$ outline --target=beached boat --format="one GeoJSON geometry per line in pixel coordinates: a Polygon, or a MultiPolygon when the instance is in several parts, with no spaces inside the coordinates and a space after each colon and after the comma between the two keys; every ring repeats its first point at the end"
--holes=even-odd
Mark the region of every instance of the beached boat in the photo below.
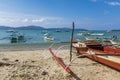
{"type": "Polygon", "coordinates": [[[72,46],[76,51],[77,49],[77,53],[85,56],[91,59],[104,64],[118,70],[120,70],[120,49],[118,49],[113,46],[106,46],[100,45],[102,44],[98,42],[93,40],[89,40],[91,41],[76,42],[74,42],[73,41],[72,46]]]}

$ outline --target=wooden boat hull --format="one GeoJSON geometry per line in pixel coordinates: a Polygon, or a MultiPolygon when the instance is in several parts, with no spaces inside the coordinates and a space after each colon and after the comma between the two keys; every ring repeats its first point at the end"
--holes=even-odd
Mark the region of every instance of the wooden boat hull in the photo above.
{"type": "Polygon", "coordinates": [[[117,54],[119,53],[120,55],[120,49],[108,47],[109,46],[105,46],[104,49],[106,53],[114,54],[112,53],[117,54]]]}
{"type": "Polygon", "coordinates": [[[75,40],[72,44],[72,47],[76,50],[78,54],[86,54],[87,57],[93,60],[104,64],[120,71],[120,49],[114,48],[111,46],[112,47],[108,46],[103,46],[100,44],[93,41],[81,42],[75,42],[75,40]]]}
{"type": "Polygon", "coordinates": [[[116,69],[120,71],[120,55],[114,56],[109,55],[105,55],[103,54],[107,54],[107,53],[96,50],[90,49],[88,49],[89,51],[90,52],[78,51],[80,54],[92,54],[87,56],[87,57],[93,60],[101,63],[111,67],[112,68],[116,69]],[[98,54],[102,54],[100,55],[96,55],[96,53],[98,54]]]}

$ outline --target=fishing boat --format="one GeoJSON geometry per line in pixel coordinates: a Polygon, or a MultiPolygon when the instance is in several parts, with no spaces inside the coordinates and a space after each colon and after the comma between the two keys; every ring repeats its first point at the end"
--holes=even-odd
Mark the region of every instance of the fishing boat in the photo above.
{"type": "MultiPolygon", "coordinates": [[[[113,68],[120,71],[120,48],[117,48],[111,45],[108,46],[107,44],[107,46],[100,43],[99,41],[95,40],[91,40],[79,41],[75,41],[74,39],[74,35],[73,37],[74,33],[74,21],[73,23],[73,27],[71,37],[70,52],[70,63],[67,65],[66,66],[62,60],[61,62],[61,58],[59,59],[54,53],[51,48],[52,46],[49,48],[49,50],[53,57],[58,63],[59,64],[69,73],[71,74],[73,73],[70,69],[69,67],[72,62],[79,57],[80,57],[84,56],[89,58],[93,60],[101,63],[111,67],[112,68],[113,68]],[[72,49],[75,49],[77,52],[78,56],[72,59],[72,49]]],[[[58,49],[62,48],[63,47],[59,47],[58,49]]]]}
{"type": "Polygon", "coordinates": [[[85,32],[81,33],[77,33],[78,36],[90,36],[91,34],[91,32],[85,32]]]}
{"type": "Polygon", "coordinates": [[[48,41],[53,41],[55,39],[50,35],[52,34],[46,33],[44,35],[44,41],[50,42],[48,41]]]}
{"type": "Polygon", "coordinates": [[[94,40],[90,40],[88,41],[84,41],[78,42],[80,41],[76,42],[78,41],[72,43],[72,47],[76,50],[77,50],[77,52],[78,54],[83,55],[93,60],[101,63],[111,67],[112,68],[119,70],[120,70],[120,49],[116,48],[112,46],[104,46],[100,43],[94,40]]]}
{"type": "MultiPolygon", "coordinates": [[[[73,59],[72,58],[72,48],[73,48],[78,52],[76,53],[80,56],[77,57],[81,57],[84,56],[89,58],[93,60],[108,66],[115,69],[120,71],[120,48],[116,48],[116,47],[112,45],[114,44],[109,45],[105,45],[100,42],[97,40],[91,40],[79,41],[75,41],[74,38],[74,22],[73,24],[73,28],[71,37],[71,41],[70,56],[70,61],[72,62],[75,60],[73,59]]],[[[118,38],[114,36],[113,38],[118,38]]]]}
{"type": "Polygon", "coordinates": [[[90,35],[95,36],[103,36],[105,34],[103,33],[93,33],[90,35]]]}
{"type": "Polygon", "coordinates": [[[61,32],[61,30],[54,30],[57,32],[61,32]]]}
{"type": "Polygon", "coordinates": [[[44,39],[46,41],[53,41],[55,39],[51,36],[45,36],[44,39]]]}
{"type": "Polygon", "coordinates": [[[18,31],[14,30],[8,30],[5,32],[9,33],[8,40],[9,38],[11,43],[16,43],[25,42],[25,39],[24,34],[18,33],[18,31]]]}

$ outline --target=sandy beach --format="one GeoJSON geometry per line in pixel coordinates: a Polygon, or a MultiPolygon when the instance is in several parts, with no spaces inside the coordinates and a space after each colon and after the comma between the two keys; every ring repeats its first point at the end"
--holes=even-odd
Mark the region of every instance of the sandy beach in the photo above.
{"type": "MultiPolygon", "coordinates": [[[[74,75],[71,75],[66,72],[52,57],[48,49],[44,49],[46,50],[38,50],[20,51],[4,51],[0,52],[0,80],[120,80],[120,72],[110,68],[106,66],[90,60],[91,59],[85,58],[78,58],[71,64],[70,69],[73,71],[74,75]]],[[[53,50],[59,58],[61,58],[67,65],[69,62],[69,50],[58,50],[60,51],[53,50]]],[[[75,57],[75,55],[72,56],[75,57]]]]}

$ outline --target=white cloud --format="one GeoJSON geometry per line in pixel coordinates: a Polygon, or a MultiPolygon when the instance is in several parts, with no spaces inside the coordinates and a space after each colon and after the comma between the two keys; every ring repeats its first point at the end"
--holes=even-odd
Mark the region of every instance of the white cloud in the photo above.
{"type": "Polygon", "coordinates": [[[88,1],[95,2],[100,2],[105,0],[90,0],[88,1]]]}
{"type": "Polygon", "coordinates": [[[113,6],[120,6],[120,2],[115,1],[113,2],[104,2],[107,4],[113,6]]]}
{"type": "Polygon", "coordinates": [[[35,25],[49,27],[49,26],[52,27],[60,25],[65,25],[65,22],[61,22],[64,20],[64,21],[66,20],[61,17],[47,16],[41,16],[35,15],[23,14],[19,14],[4,12],[0,12],[0,25],[12,26],[16,26],[31,25],[35,25]]]}
{"type": "Polygon", "coordinates": [[[48,22],[51,21],[49,22],[53,21],[58,22],[56,21],[61,21],[63,19],[59,17],[40,17],[42,18],[34,19],[32,21],[33,23],[42,22],[40,23],[44,22],[48,22]]]}
{"type": "Polygon", "coordinates": [[[43,22],[47,19],[41,18],[39,19],[33,19],[32,22],[35,23],[39,22],[43,22]]]}
{"type": "Polygon", "coordinates": [[[28,19],[26,18],[21,21],[23,22],[28,22],[28,19]]]}

